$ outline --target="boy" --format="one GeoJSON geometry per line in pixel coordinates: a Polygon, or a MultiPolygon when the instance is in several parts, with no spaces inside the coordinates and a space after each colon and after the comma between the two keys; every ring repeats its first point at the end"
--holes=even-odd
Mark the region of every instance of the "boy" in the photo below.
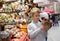
{"type": "Polygon", "coordinates": [[[32,21],[28,26],[28,34],[30,38],[31,41],[46,41],[45,36],[46,38],[46,30],[48,29],[48,25],[44,25],[44,22],[40,23],[42,22],[39,22],[40,14],[40,10],[39,9],[35,7],[36,8],[32,8],[31,12],[30,10],[30,15],[32,19],[32,21]],[[42,23],[43,23],[43,24],[42,25],[42,23]],[[44,28],[44,26],[45,26],[45,27],[44,28]]]}

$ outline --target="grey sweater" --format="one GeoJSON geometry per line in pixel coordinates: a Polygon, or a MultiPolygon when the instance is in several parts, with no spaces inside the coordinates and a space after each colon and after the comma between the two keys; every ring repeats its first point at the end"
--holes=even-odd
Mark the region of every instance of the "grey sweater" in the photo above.
{"type": "Polygon", "coordinates": [[[40,30],[41,25],[42,26],[40,22],[37,22],[37,23],[33,21],[28,25],[28,33],[30,37],[30,40],[33,41],[46,41],[45,38],[46,34],[45,36],[45,31],[44,30],[40,30]]]}

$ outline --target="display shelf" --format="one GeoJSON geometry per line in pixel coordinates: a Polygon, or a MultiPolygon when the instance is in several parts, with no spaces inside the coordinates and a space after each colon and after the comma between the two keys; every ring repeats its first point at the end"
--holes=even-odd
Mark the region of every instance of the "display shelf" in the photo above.
{"type": "Polygon", "coordinates": [[[0,12],[1,13],[18,13],[14,11],[12,12],[0,12]]]}
{"type": "MultiPolygon", "coordinates": [[[[29,33],[24,33],[24,34],[21,38],[17,39],[17,41],[26,41],[28,34],[29,33]]],[[[15,41],[16,39],[12,39],[11,41],[15,41]]]]}
{"type": "Polygon", "coordinates": [[[3,2],[5,1],[0,2],[0,4],[11,3],[12,2],[16,2],[18,0],[11,0],[13,1],[9,1],[3,2]]]}
{"type": "Polygon", "coordinates": [[[0,12],[1,13],[17,13],[25,11],[23,10],[17,10],[13,11],[13,10],[9,12],[0,12]]]}

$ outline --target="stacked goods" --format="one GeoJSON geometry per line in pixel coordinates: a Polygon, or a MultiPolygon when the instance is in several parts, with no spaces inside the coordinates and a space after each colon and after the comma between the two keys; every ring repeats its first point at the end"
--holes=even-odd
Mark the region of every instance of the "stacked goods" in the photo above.
{"type": "Polygon", "coordinates": [[[21,32],[20,28],[15,25],[6,25],[5,27],[5,31],[6,29],[10,29],[10,30],[12,34],[12,38],[21,38],[22,34],[23,36],[25,32],[21,32]]]}
{"type": "Polygon", "coordinates": [[[18,27],[20,27],[20,31],[23,32],[27,32],[27,25],[29,24],[25,23],[27,24],[17,24],[18,27]]]}
{"type": "Polygon", "coordinates": [[[8,15],[6,17],[4,14],[0,14],[0,23],[2,23],[6,22],[11,21],[12,17],[8,15]]]}

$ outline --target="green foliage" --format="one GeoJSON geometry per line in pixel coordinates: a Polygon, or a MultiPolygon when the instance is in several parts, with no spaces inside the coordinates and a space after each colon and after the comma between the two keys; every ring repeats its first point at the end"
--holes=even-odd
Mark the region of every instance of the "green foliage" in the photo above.
{"type": "Polygon", "coordinates": [[[31,23],[32,19],[30,17],[28,20],[28,24],[31,23]]]}

